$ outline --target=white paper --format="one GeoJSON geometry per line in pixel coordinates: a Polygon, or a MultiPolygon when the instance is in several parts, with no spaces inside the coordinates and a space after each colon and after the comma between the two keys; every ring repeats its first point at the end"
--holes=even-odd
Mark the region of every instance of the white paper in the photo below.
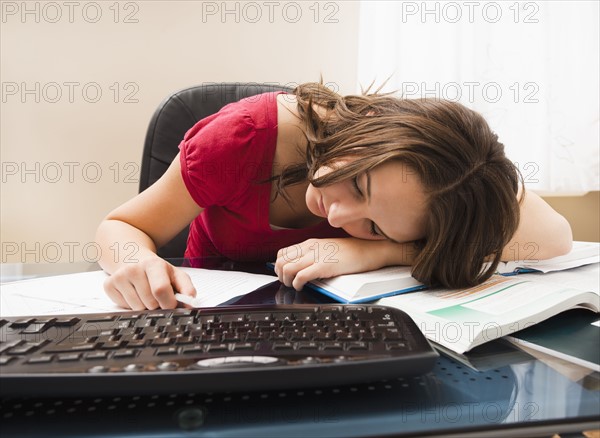
{"type": "MultiPolygon", "coordinates": [[[[572,249],[568,254],[549,259],[541,260],[534,259],[505,262],[501,262],[498,266],[497,272],[502,274],[511,273],[518,268],[529,268],[545,273],[570,269],[591,264],[595,264],[600,262],[600,243],[596,242],[590,242],[574,241],[572,249]]],[[[535,256],[535,252],[532,252],[532,256],[535,256]]]]}
{"type": "MultiPolygon", "coordinates": [[[[34,315],[65,314],[81,314],[108,312],[131,311],[120,307],[111,301],[104,291],[103,284],[107,276],[102,270],[82,273],[54,276],[0,284],[0,316],[6,317],[34,315]]],[[[180,268],[189,274],[198,293],[195,299],[177,294],[179,300],[197,307],[209,307],[218,305],[238,296],[243,295],[269,283],[277,281],[276,277],[272,276],[234,271],[223,271],[189,268],[180,268]]]]}
{"type": "Polygon", "coordinates": [[[233,298],[244,295],[261,287],[278,280],[277,277],[260,274],[253,274],[236,271],[224,271],[193,268],[179,268],[189,274],[198,294],[194,298],[181,294],[176,294],[177,300],[195,307],[213,307],[228,301],[233,298]]]}
{"type": "Polygon", "coordinates": [[[103,290],[103,283],[107,276],[103,271],[94,271],[81,273],[38,278],[10,283],[4,283],[0,285],[0,316],[15,316],[61,314],[74,314],[93,313],[130,310],[119,307],[110,300],[103,290]]]}

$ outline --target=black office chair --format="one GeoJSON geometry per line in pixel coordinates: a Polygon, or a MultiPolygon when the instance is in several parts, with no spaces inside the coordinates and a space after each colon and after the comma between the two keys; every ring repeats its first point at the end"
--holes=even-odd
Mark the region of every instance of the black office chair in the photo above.
{"type": "MultiPolygon", "coordinates": [[[[146,189],[161,177],[179,151],[178,147],[185,134],[195,123],[204,118],[219,111],[225,105],[253,95],[274,91],[283,91],[292,92],[291,88],[282,86],[256,83],[212,83],[195,86],[178,91],[167,97],[158,107],[150,121],[145,140],[142,159],[139,188],[140,192],[146,189]]],[[[185,250],[189,227],[188,227],[169,242],[158,250],[158,255],[164,258],[172,258],[183,257],[185,250]]]]}

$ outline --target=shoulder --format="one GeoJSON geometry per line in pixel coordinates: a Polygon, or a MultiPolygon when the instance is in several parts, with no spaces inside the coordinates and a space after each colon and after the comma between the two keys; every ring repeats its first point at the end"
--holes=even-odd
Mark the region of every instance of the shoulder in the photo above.
{"type": "Polygon", "coordinates": [[[226,105],[218,112],[199,121],[186,134],[180,145],[181,169],[186,186],[198,204],[205,207],[211,205],[226,205],[246,189],[251,180],[269,178],[277,134],[277,102],[275,94],[266,93],[261,95],[253,96],[226,105]]]}

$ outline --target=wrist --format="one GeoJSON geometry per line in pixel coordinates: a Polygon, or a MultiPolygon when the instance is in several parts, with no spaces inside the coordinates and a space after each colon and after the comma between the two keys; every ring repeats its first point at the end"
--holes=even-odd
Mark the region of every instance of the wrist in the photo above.
{"type": "Polygon", "coordinates": [[[382,260],[384,264],[383,266],[408,265],[412,265],[418,253],[418,249],[413,242],[397,243],[386,240],[384,241],[377,241],[381,243],[381,250],[382,260]]]}

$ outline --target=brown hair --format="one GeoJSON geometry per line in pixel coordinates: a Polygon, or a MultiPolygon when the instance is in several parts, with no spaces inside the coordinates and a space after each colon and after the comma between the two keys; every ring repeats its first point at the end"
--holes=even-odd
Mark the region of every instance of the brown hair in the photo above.
{"type": "Polygon", "coordinates": [[[277,179],[280,194],[289,185],[308,179],[316,187],[328,185],[370,170],[387,160],[397,160],[406,164],[419,176],[428,200],[428,212],[425,238],[415,243],[420,249],[413,264],[412,275],[420,281],[429,285],[438,283],[447,287],[469,287],[486,280],[495,272],[503,249],[515,232],[519,222],[518,185],[523,180],[517,168],[505,155],[504,148],[481,115],[456,102],[437,99],[402,99],[388,94],[369,93],[370,86],[362,95],[341,96],[320,83],[305,83],[294,89],[307,141],[307,163],[287,168],[277,179]],[[317,168],[330,165],[339,158],[360,158],[319,178],[314,178],[317,168]],[[313,103],[329,110],[323,119],[313,108],[313,103]],[[492,262],[483,270],[486,261],[492,262]]]}

